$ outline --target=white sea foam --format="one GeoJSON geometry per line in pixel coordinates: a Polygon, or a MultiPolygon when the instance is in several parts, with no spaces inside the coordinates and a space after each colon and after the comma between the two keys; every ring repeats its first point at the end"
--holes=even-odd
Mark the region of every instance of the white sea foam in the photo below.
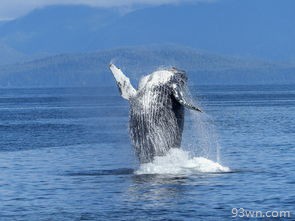
{"type": "Polygon", "coordinates": [[[173,148],[168,152],[166,156],[156,157],[153,162],[148,163],[140,165],[139,169],[135,172],[137,175],[146,174],[183,174],[204,173],[211,173],[226,172],[230,172],[230,168],[219,164],[211,160],[207,159],[203,157],[190,157],[189,152],[181,149],[173,148]]]}

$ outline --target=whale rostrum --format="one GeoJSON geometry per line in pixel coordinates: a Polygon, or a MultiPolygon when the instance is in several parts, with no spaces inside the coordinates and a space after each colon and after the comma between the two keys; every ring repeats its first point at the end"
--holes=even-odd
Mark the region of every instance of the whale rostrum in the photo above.
{"type": "Polygon", "coordinates": [[[113,74],[122,97],[130,102],[129,123],[129,127],[130,137],[136,153],[141,163],[152,162],[155,156],[164,156],[170,148],[180,148],[184,123],[184,107],[195,111],[202,112],[199,108],[192,104],[187,97],[187,77],[185,72],[175,68],[159,70],[145,76],[140,80],[138,89],[136,90],[131,84],[129,78],[124,75],[122,71],[113,64],[110,64],[110,68],[113,74]]]}

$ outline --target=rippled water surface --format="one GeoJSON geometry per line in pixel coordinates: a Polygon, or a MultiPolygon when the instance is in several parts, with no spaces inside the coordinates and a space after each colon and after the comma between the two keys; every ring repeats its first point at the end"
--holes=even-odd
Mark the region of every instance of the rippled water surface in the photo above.
{"type": "MultiPolygon", "coordinates": [[[[220,152],[220,163],[225,167],[230,167],[230,171],[177,173],[173,170],[161,174],[163,164],[152,174],[143,173],[136,160],[128,136],[128,103],[121,99],[115,88],[65,89],[0,89],[0,220],[215,220],[249,220],[245,218],[232,218],[232,208],[260,211],[276,210],[292,211],[290,220],[295,219],[295,163],[295,85],[283,86],[276,86],[203,86],[191,88],[193,96],[197,97],[206,113],[211,117],[219,138],[220,152]]],[[[184,135],[184,142],[194,146],[191,127],[184,135]]],[[[187,120],[187,129],[192,121],[187,120]]],[[[194,147],[197,152],[199,147],[194,147]]]]}

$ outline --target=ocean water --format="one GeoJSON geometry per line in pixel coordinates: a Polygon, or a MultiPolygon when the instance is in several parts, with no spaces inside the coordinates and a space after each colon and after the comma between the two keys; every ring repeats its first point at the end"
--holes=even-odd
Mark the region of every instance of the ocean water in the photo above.
{"type": "Polygon", "coordinates": [[[128,136],[128,103],[120,97],[115,87],[76,89],[0,89],[0,220],[195,220],[295,220],[295,85],[272,85],[270,86],[205,86],[191,87],[192,95],[206,112],[200,116],[187,111],[182,150],[173,150],[165,157],[159,157],[152,164],[139,165],[133,152],[128,136]],[[290,211],[291,218],[247,218],[243,211],[290,211]]]}

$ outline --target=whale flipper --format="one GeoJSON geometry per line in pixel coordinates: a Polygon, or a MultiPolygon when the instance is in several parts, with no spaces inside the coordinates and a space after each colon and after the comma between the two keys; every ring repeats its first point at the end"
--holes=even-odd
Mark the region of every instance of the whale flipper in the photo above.
{"type": "Polygon", "coordinates": [[[136,91],[132,85],[131,84],[129,78],[124,75],[122,71],[113,64],[110,64],[110,69],[112,72],[116,80],[117,84],[118,87],[122,97],[127,100],[128,100],[136,95],[136,91]]]}
{"type": "Polygon", "coordinates": [[[185,107],[189,109],[201,112],[203,112],[202,110],[189,102],[188,102],[186,97],[184,93],[183,94],[184,89],[181,87],[174,84],[173,87],[173,95],[178,102],[185,107]]]}

